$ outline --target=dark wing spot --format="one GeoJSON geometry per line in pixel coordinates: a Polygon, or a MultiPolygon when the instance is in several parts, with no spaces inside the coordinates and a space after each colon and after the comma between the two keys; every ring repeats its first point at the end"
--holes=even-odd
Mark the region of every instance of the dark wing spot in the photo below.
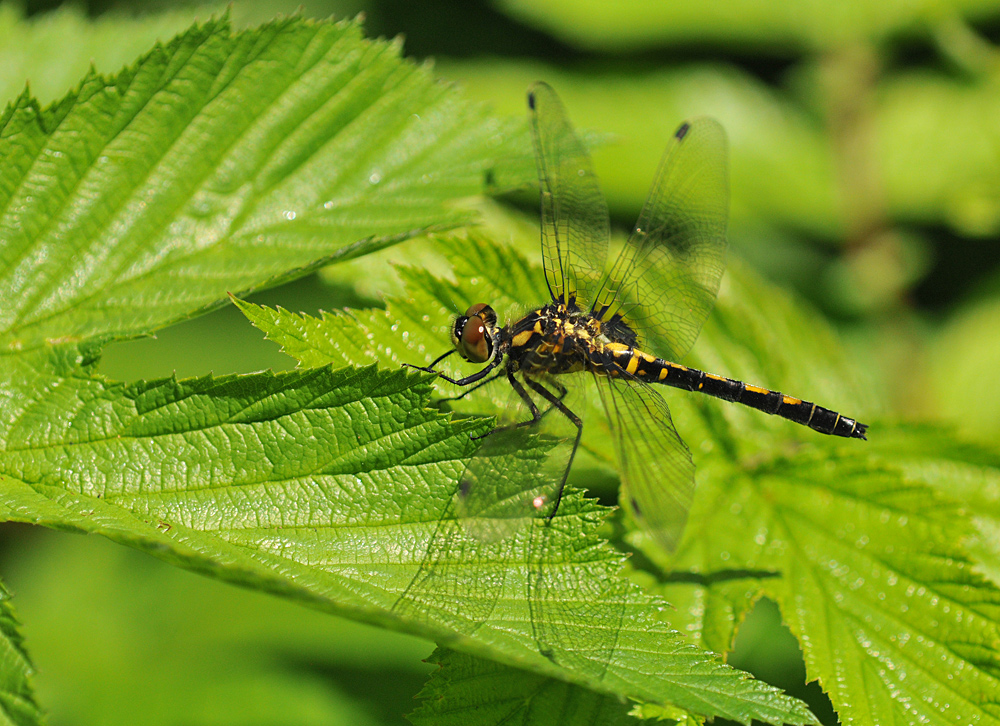
{"type": "Polygon", "coordinates": [[[690,124],[684,121],[675,133],[675,137],[679,140],[683,140],[690,128],[690,124]]]}

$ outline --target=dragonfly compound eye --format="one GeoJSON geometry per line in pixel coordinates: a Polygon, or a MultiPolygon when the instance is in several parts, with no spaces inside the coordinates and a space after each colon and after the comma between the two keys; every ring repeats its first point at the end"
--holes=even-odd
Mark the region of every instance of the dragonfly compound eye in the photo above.
{"type": "Polygon", "coordinates": [[[469,316],[462,327],[458,345],[459,352],[466,360],[476,363],[482,363],[488,360],[492,352],[492,345],[484,321],[477,315],[469,316]]]}
{"type": "Polygon", "coordinates": [[[494,326],[498,320],[495,312],[487,303],[479,303],[472,306],[466,311],[465,316],[470,318],[474,316],[478,317],[489,326],[494,326]]]}

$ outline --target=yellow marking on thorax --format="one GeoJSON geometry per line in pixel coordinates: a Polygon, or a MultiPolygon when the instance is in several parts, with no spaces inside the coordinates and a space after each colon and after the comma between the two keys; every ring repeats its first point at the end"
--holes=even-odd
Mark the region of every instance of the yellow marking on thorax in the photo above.
{"type": "Polygon", "coordinates": [[[620,343],[609,343],[604,347],[613,353],[616,353],[622,351],[627,351],[630,349],[627,345],[620,343]]]}
{"type": "Polygon", "coordinates": [[[788,405],[797,405],[802,403],[802,400],[791,396],[785,395],[783,398],[783,404],[788,405]]]}
{"type": "Polygon", "coordinates": [[[755,385],[745,384],[745,390],[754,393],[765,395],[772,393],[769,389],[763,388],[755,385]]]}
{"type": "Polygon", "coordinates": [[[512,338],[511,343],[515,346],[519,347],[525,345],[531,338],[535,331],[530,330],[526,330],[519,333],[512,338]]]}

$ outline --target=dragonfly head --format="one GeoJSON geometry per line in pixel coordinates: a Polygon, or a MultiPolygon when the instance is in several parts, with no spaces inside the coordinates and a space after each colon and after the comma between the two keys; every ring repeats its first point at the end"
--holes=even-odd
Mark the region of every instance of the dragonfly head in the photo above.
{"type": "Polygon", "coordinates": [[[488,304],[479,303],[470,307],[465,314],[456,318],[452,327],[451,333],[452,343],[461,356],[466,360],[475,363],[484,363],[492,357],[497,333],[497,316],[495,312],[488,304]]]}

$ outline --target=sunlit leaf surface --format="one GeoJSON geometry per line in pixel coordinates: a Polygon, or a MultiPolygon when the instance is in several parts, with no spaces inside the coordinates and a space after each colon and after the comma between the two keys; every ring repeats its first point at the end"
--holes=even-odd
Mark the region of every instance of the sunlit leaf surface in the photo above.
{"type": "MultiPolygon", "coordinates": [[[[290,19],[234,34],[223,19],[196,26],[111,79],[91,73],[76,92],[44,111],[26,92],[1,118],[0,297],[9,302],[0,312],[0,471],[4,475],[0,515],[7,520],[104,535],[179,565],[368,622],[400,629],[608,694],[679,706],[700,715],[804,723],[810,719],[803,706],[688,644],[656,616],[662,604],[619,576],[621,556],[595,536],[605,512],[577,495],[568,496],[552,524],[529,518],[506,537],[483,542],[457,519],[454,503],[457,480],[488,422],[453,418],[429,407],[429,377],[400,370],[322,365],[290,372],[117,383],[92,375],[101,342],[141,334],[212,306],[228,291],[244,291],[293,277],[331,260],[355,257],[424,230],[455,226],[470,215],[447,204],[456,198],[517,181],[527,148],[517,122],[501,123],[399,57],[397,44],[365,41],[356,25],[290,19]]],[[[522,469],[542,455],[538,442],[525,441],[522,469]]]]}
{"type": "Polygon", "coordinates": [[[4,161],[0,187],[0,300],[0,352],[33,349],[52,341],[138,335],[219,303],[225,291],[241,291],[293,277],[325,260],[357,256],[426,229],[453,226],[469,216],[447,207],[445,202],[480,191],[500,159],[517,159],[525,142],[516,122],[500,122],[433,79],[427,70],[402,61],[396,44],[364,40],[355,23],[311,22],[293,17],[256,30],[233,33],[223,19],[196,26],[111,79],[91,73],[74,93],[42,111],[27,92],[0,117],[0,156],[4,161]]]}
{"type": "MultiPolygon", "coordinates": [[[[735,628],[756,599],[765,594],[775,600],[804,651],[809,679],[819,679],[844,723],[867,724],[923,719],[930,723],[996,723],[1000,718],[990,694],[998,692],[1000,589],[978,573],[974,553],[995,572],[996,496],[984,488],[997,479],[997,462],[987,458],[980,463],[978,479],[969,479],[956,465],[968,452],[952,450],[940,430],[898,431],[890,425],[874,426],[870,442],[834,441],[734,405],[667,390],[679,429],[692,447],[699,470],[696,501],[680,551],[669,563],[651,548],[648,553],[668,568],[662,594],[680,608],[667,619],[701,644],[719,650],[730,649],[735,628]],[[937,454],[919,443],[920,436],[941,441],[937,454]],[[965,506],[980,513],[974,527],[965,506]],[[978,530],[981,534],[976,551],[968,547],[978,530]]],[[[388,310],[315,320],[257,309],[250,316],[274,338],[276,329],[325,331],[329,342],[311,350],[290,339],[282,342],[293,355],[349,356],[353,339],[380,341],[384,355],[422,363],[447,346],[447,316],[454,300],[506,302],[539,299],[540,270],[533,271],[517,256],[475,237],[453,244],[458,284],[444,283],[415,271],[402,271],[409,284],[407,300],[390,300],[388,310]],[[511,274],[487,277],[476,272],[502,264],[511,274]],[[439,329],[407,310],[425,312],[439,329]]],[[[835,341],[773,290],[737,271],[724,287],[716,314],[695,350],[699,363],[719,373],[751,376],[775,387],[787,376],[790,392],[848,408],[849,386],[823,377],[836,374],[835,341]]],[[[592,421],[584,444],[602,459],[601,422],[592,421]]],[[[461,402],[463,409],[495,410],[490,391],[461,402]]],[[[652,547],[639,533],[634,542],[652,547]]]]}

